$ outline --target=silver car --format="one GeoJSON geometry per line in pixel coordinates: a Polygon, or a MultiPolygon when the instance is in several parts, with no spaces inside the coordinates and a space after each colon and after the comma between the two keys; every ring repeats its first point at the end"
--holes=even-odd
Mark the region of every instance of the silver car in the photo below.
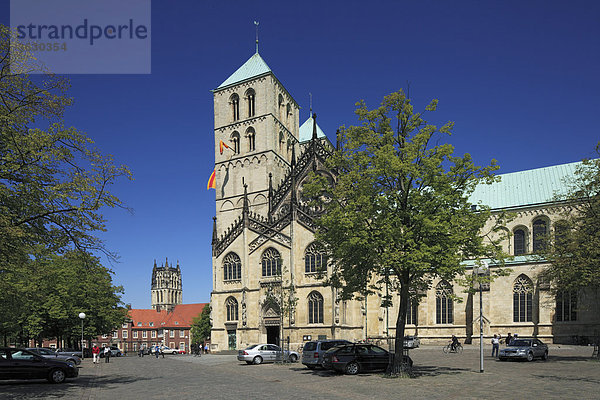
{"type": "Polygon", "coordinates": [[[547,360],[548,356],[548,346],[539,340],[534,338],[530,339],[529,338],[525,339],[520,338],[518,339],[513,339],[508,347],[500,350],[499,355],[499,360],[504,361],[508,359],[525,359],[532,362],[534,358],[538,357],[547,360]]]}
{"type": "Polygon", "coordinates": [[[25,349],[40,356],[44,358],[70,362],[76,365],[81,364],[81,360],[78,356],[70,355],[61,355],[57,354],[54,350],[45,348],[27,348],[25,349]]]}
{"type": "MultiPolygon", "coordinates": [[[[237,358],[240,361],[244,361],[248,364],[260,364],[264,362],[272,362],[279,361],[282,354],[282,350],[279,346],[271,344],[255,344],[257,345],[252,345],[243,350],[239,350],[237,358]]],[[[296,362],[299,358],[299,354],[294,351],[289,351],[285,350],[283,353],[284,357],[291,362],[296,362]]]]}

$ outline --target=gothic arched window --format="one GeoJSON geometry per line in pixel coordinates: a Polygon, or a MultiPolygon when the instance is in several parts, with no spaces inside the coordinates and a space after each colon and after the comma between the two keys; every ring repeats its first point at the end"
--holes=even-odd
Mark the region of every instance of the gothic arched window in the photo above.
{"type": "Polygon", "coordinates": [[[313,273],[325,271],[327,270],[327,256],[324,250],[321,246],[316,243],[312,243],[305,249],[305,273],[313,273]]]}
{"type": "Polygon", "coordinates": [[[239,154],[240,152],[240,136],[238,132],[236,131],[235,131],[231,134],[231,138],[230,139],[233,144],[233,150],[235,154],[239,154]]]}
{"type": "Polygon", "coordinates": [[[280,94],[279,93],[278,102],[279,120],[282,121],[283,119],[283,113],[285,108],[284,103],[284,99],[282,95],[280,94]]]}
{"type": "Polygon", "coordinates": [[[547,224],[545,219],[536,219],[533,223],[533,252],[545,250],[546,246],[547,224]]]}
{"type": "Polygon", "coordinates": [[[233,253],[229,253],[224,257],[223,264],[224,281],[233,280],[241,280],[241,262],[240,258],[237,254],[233,253]]]}
{"type": "Polygon", "coordinates": [[[227,321],[237,321],[238,319],[238,303],[236,299],[232,297],[229,297],[226,301],[227,321]]]}
{"type": "Polygon", "coordinates": [[[514,255],[521,255],[526,253],[526,235],[524,229],[519,228],[515,230],[513,235],[514,245],[514,255]]]}
{"type": "Polygon", "coordinates": [[[246,133],[248,140],[248,150],[250,151],[254,151],[255,149],[255,139],[256,135],[255,131],[253,127],[249,127],[246,132],[246,133]]]}
{"type": "Polygon", "coordinates": [[[577,321],[577,293],[574,291],[562,291],[557,294],[556,301],[556,321],[577,321]]]}
{"type": "Polygon", "coordinates": [[[277,276],[281,275],[281,271],[282,259],[280,253],[276,249],[272,248],[268,248],[263,254],[261,258],[262,272],[263,277],[273,276],[277,276]]]}
{"type": "Polygon", "coordinates": [[[513,288],[513,322],[532,322],[532,307],[533,285],[531,279],[522,273],[516,278],[513,288]]]}
{"type": "Polygon", "coordinates": [[[246,97],[248,104],[248,117],[253,117],[255,114],[255,91],[252,89],[248,89],[246,92],[246,97]]]}
{"type": "Polygon", "coordinates": [[[230,102],[232,109],[233,122],[239,120],[240,116],[239,111],[239,97],[237,94],[233,94],[230,99],[230,102]]]}
{"type": "Polygon", "coordinates": [[[453,302],[452,298],[453,292],[452,286],[446,281],[441,281],[436,287],[436,324],[453,324],[453,302]]]}
{"type": "Polygon", "coordinates": [[[323,297],[319,292],[313,291],[308,297],[308,323],[323,323],[323,297]]]}

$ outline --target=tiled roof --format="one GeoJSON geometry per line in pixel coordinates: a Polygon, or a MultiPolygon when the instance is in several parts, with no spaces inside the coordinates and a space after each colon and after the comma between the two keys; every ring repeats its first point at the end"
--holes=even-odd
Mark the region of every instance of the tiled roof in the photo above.
{"type": "Polygon", "coordinates": [[[129,315],[133,322],[133,326],[134,328],[138,327],[138,322],[142,323],[141,327],[147,328],[174,327],[189,327],[195,317],[199,316],[207,303],[198,303],[194,304],[184,304],[176,305],[171,313],[164,310],[158,311],[151,309],[133,309],[129,310],[129,315]],[[154,326],[149,326],[151,321],[154,326]]]}
{"type": "Polygon", "coordinates": [[[228,86],[233,85],[252,78],[272,71],[271,70],[266,63],[259,54],[258,51],[249,59],[218,87],[217,90],[221,89],[228,86]]]}
{"type": "Polygon", "coordinates": [[[469,199],[472,204],[483,204],[488,206],[492,209],[502,209],[547,203],[560,198],[568,192],[568,180],[574,176],[576,169],[582,162],[571,163],[504,174],[500,175],[501,181],[489,185],[483,184],[478,185],[469,199]]]}
{"type": "MultiPolygon", "coordinates": [[[[299,129],[299,142],[302,143],[308,141],[312,139],[313,128],[314,122],[312,115],[302,124],[299,129]]],[[[317,127],[317,137],[322,138],[327,137],[317,123],[316,129],[317,127]]]]}

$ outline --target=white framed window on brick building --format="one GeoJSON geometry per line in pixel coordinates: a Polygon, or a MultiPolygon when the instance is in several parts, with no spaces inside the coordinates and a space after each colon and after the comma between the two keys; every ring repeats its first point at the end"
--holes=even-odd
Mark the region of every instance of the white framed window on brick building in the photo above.
{"type": "Polygon", "coordinates": [[[185,336],[185,330],[181,329],[180,332],[180,338],[184,338],[185,336]]]}
{"type": "Polygon", "coordinates": [[[136,338],[137,340],[138,336],[138,331],[133,331],[133,338],[136,338]]]}
{"type": "Polygon", "coordinates": [[[124,339],[128,338],[128,332],[127,330],[123,330],[122,333],[122,338],[124,339]]]}

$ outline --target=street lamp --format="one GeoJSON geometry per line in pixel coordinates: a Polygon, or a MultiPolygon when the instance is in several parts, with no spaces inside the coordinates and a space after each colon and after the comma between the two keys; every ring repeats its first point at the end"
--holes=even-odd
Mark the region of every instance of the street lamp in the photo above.
{"type": "Polygon", "coordinates": [[[84,349],[83,351],[84,343],[84,339],[83,326],[86,315],[86,314],[82,312],[78,315],[81,320],[81,342],[82,360],[84,357],[84,349]]]}
{"type": "Polygon", "coordinates": [[[480,325],[480,373],[484,373],[483,360],[483,329],[482,296],[483,286],[481,277],[485,276],[488,272],[489,268],[487,261],[482,262],[483,265],[477,268],[477,274],[479,278],[479,283],[478,281],[479,286],[480,300],[480,311],[479,315],[480,325]]]}

